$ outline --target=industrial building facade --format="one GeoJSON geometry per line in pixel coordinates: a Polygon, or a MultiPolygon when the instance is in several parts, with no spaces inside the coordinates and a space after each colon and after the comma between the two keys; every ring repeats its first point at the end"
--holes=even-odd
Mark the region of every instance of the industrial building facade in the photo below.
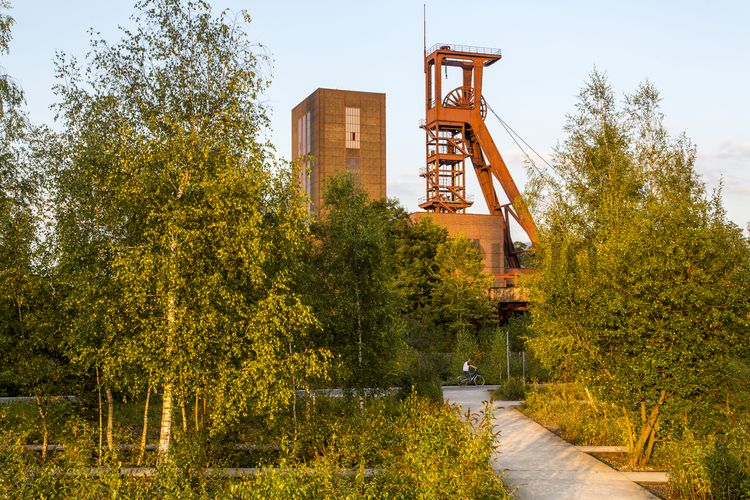
{"type": "Polygon", "coordinates": [[[490,108],[482,93],[484,71],[502,58],[500,49],[439,43],[425,51],[424,61],[425,83],[425,119],[420,126],[425,130],[426,162],[419,175],[425,179],[425,195],[418,205],[427,212],[411,214],[414,219],[428,217],[446,228],[450,235],[462,234],[476,243],[484,256],[485,269],[495,278],[497,288],[515,288],[524,269],[521,263],[521,250],[515,248],[509,225],[514,220],[535,246],[538,239],[538,229],[504,160],[485,122],[490,108]],[[467,159],[471,162],[490,215],[467,214],[465,210],[473,204],[473,199],[467,195],[465,186],[467,159]],[[502,204],[496,189],[496,181],[500,186],[508,201],[502,204]],[[456,82],[460,82],[459,87],[449,88],[456,82]]]}
{"type": "MultiPolygon", "coordinates": [[[[385,94],[320,88],[316,90],[292,109],[292,158],[304,165],[299,182],[301,188],[309,195],[311,212],[319,215],[327,181],[338,173],[349,172],[372,200],[386,198],[386,123],[385,94]]],[[[435,196],[430,189],[430,169],[422,169],[421,175],[428,180],[427,201],[420,205],[429,211],[413,213],[411,217],[414,221],[426,217],[446,228],[451,236],[461,235],[475,242],[484,258],[484,269],[498,280],[509,272],[518,272],[509,260],[507,221],[498,202],[493,214],[470,214],[461,209],[470,204],[457,205],[465,199],[463,188],[453,193],[454,182],[447,183],[449,197],[444,193],[445,181],[434,182],[442,188],[435,196]]],[[[451,181],[455,181],[455,162],[463,163],[466,154],[454,145],[461,145],[460,141],[443,133],[434,134],[437,139],[431,143],[428,128],[427,161],[442,173],[450,169],[451,181]],[[444,161],[433,158],[440,155],[450,157],[444,161]]],[[[436,121],[433,117],[426,125],[436,121]]],[[[479,151],[479,147],[474,145],[474,151],[479,151]]]]}
{"type": "Polygon", "coordinates": [[[485,214],[447,213],[433,212],[415,212],[410,215],[414,222],[424,218],[429,218],[436,224],[445,228],[451,237],[462,236],[474,242],[482,254],[485,272],[493,276],[503,275],[506,271],[505,253],[503,248],[504,238],[504,221],[502,216],[485,214]]]}
{"type": "Polygon", "coordinates": [[[312,212],[317,213],[322,206],[327,179],[340,172],[350,172],[356,181],[368,194],[371,199],[381,199],[386,197],[386,146],[385,125],[386,119],[385,94],[356,91],[328,89],[318,89],[292,109],[292,158],[303,163],[307,167],[301,172],[300,186],[310,196],[312,212]]]}

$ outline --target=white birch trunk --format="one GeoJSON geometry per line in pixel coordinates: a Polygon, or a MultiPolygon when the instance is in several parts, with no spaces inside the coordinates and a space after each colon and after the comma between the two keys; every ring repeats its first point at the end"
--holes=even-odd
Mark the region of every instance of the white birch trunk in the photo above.
{"type": "Polygon", "coordinates": [[[44,402],[43,404],[42,397],[36,392],[35,397],[39,414],[41,419],[42,427],[43,440],[42,447],[42,460],[46,460],[48,444],[48,436],[47,419],[49,404],[49,398],[48,396],[44,398],[44,402]]]}
{"type": "Polygon", "coordinates": [[[165,460],[168,454],[171,438],[171,429],[173,409],[172,386],[172,382],[166,382],[163,389],[161,425],[160,426],[160,435],[158,452],[161,460],[165,460]]]}
{"type": "MultiPolygon", "coordinates": [[[[173,381],[170,374],[164,384],[162,403],[162,410],[159,445],[159,456],[160,460],[166,460],[169,450],[171,438],[171,431],[173,411],[173,381]]],[[[171,357],[174,342],[173,337],[175,330],[176,295],[172,281],[172,275],[169,276],[170,286],[167,298],[167,309],[166,313],[168,342],[166,351],[168,358],[171,357]]],[[[176,241],[173,236],[170,246],[170,251],[173,263],[176,258],[176,241]]],[[[168,359],[167,364],[171,361],[168,359]]],[[[170,268],[170,275],[172,271],[170,268]]]]}
{"type": "Polygon", "coordinates": [[[106,434],[107,438],[107,448],[110,453],[114,453],[115,451],[113,440],[113,432],[114,404],[112,392],[111,388],[108,384],[105,388],[106,395],[108,408],[107,419],[107,430],[106,434]]]}

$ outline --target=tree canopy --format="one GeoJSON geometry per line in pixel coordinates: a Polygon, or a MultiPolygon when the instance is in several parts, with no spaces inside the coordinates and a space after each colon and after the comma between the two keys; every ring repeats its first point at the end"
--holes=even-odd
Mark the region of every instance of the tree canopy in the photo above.
{"type": "Polygon", "coordinates": [[[352,175],[346,174],[330,178],[324,196],[323,215],[313,228],[315,239],[308,277],[308,295],[323,326],[323,335],[318,342],[339,354],[340,366],[337,378],[346,386],[358,388],[382,386],[393,373],[393,359],[402,342],[403,329],[398,313],[398,298],[393,287],[394,265],[391,249],[392,245],[391,223],[399,217],[392,217],[394,207],[389,207],[381,201],[370,201],[366,192],[356,184],[352,175]]]}
{"type": "Polygon", "coordinates": [[[653,402],[648,419],[630,437],[635,461],[648,461],[661,413],[689,418],[707,410],[712,399],[725,397],[731,385],[732,360],[748,350],[750,298],[750,251],[740,229],[726,220],[718,193],[708,194],[694,169],[695,148],[685,136],[670,137],[662,122],[658,91],[647,82],[619,106],[605,77],[595,71],[581,93],[576,113],[568,117],[565,139],[556,151],[554,166],[559,178],[547,191],[542,220],[542,239],[536,251],[537,276],[530,281],[534,337],[530,343],[535,353],[553,372],[579,380],[594,388],[601,398],[619,404],[630,416],[643,400],[653,402]]]}
{"type": "Polygon", "coordinates": [[[144,373],[150,370],[163,391],[161,453],[168,453],[173,398],[182,409],[200,393],[216,410],[207,425],[218,430],[248,411],[272,416],[289,404],[294,395],[293,376],[300,371],[314,377],[325,377],[326,353],[301,349],[300,341],[318,326],[311,310],[290,286],[301,263],[299,253],[308,232],[306,212],[290,167],[275,164],[271,148],[262,138],[269,121],[258,97],[268,83],[262,76],[262,58],[255,54],[247,32],[248,14],[234,18],[225,13],[215,16],[205,1],[149,0],[136,4],[135,28],[114,44],[95,39],[83,72],[75,59],[62,57],[59,61],[58,110],[64,125],[60,156],[59,234],[75,311],[84,317],[88,334],[79,335],[72,349],[89,349],[99,365],[118,367],[128,362],[144,373]]]}

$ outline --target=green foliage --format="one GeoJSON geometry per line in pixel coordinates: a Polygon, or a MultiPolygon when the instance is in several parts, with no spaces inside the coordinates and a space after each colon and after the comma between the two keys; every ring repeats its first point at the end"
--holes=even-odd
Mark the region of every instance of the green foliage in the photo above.
{"type": "Polygon", "coordinates": [[[481,331],[479,337],[480,348],[482,352],[478,360],[481,364],[482,373],[490,384],[500,384],[508,375],[508,358],[506,350],[506,342],[510,342],[510,377],[523,377],[525,371],[526,380],[545,381],[549,378],[547,370],[542,366],[527,347],[526,342],[533,334],[530,327],[532,318],[527,314],[511,315],[506,322],[495,328],[488,328],[481,331]]]}
{"type": "Polygon", "coordinates": [[[438,281],[438,269],[436,258],[438,247],[447,241],[448,234],[446,229],[436,224],[429,218],[424,217],[400,226],[394,240],[394,264],[395,268],[394,287],[400,296],[400,308],[406,324],[406,338],[409,345],[423,352],[446,352],[451,350],[452,339],[450,333],[443,326],[438,324],[439,313],[432,305],[433,291],[438,281]]]}
{"type": "MultiPolygon", "coordinates": [[[[302,376],[317,380],[326,376],[328,353],[310,349],[306,339],[318,327],[316,318],[292,286],[301,268],[301,255],[308,235],[306,211],[291,166],[274,164],[272,149],[261,139],[269,121],[258,97],[268,84],[260,75],[264,59],[251,51],[246,26],[250,16],[213,15],[208,3],[198,0],[150,0],[137,3],[136,30],[125,32],[121,42],[95,41],[83,74],[75,60],[60,58],[57,69],[62,82],[56,87],[65,132],[61,139],[58,212],[61,259],[70,293],[69,307],[75,317],[69,350],[83,365],[102,364],[105,380],[126,382],[127,371],[134,372],[130,386],[141,390],[147,373],[182,405],[199,390],[216,410],[207,421],[216,433],[232,424],[249,411],[272,417],[287,408],[294,394],[294,381],[302,376]]],[[[165,397],[165,412],[169,411],[170,398],[165,397]]]]}
{"type": "Polygon", "coordinates": [[[314,244],[307,279],[307,296],[323,325],[323,333],[316,338],[316,344],[330,349],[336,353],[342,363],[335,379],[347,387],[381,387],[394,372],[394,361],[402,342],[403,327],[398,314],[397,295],[392,288],[393,269],[392,254],[389,250],[389,230],[392,211],[382,209],[382,202],[369,202],[366,192],[357,185],[350,173],[330,178],[324,196],[323,217],[314,225],[313,232],[318,241],[314,244]]]}
{"type": "Polygon", "coordinates": [[[747,387],[747,366],[741,364],[731,367],[737,370],[738,376],[734,385],[735,389],[725,403],[724,414],[708,422],[698,432],[682,429],[680,433],[674,431],[665,451],[665,457],[672,465],[670,484],[676,494],[686,498],[750,498],[750,392],[747,387]]]}
{"type": "Polygon", "coordinates": [[[439,353],[422,352],[406,346],[399,359],[400,370],[402,374],[399,381],[401,397],[407,397],[412,391],[437,403],[442,403],[443,399],[441,385],[441,381],[453,378],[455,370],[451,370],[450,356],[439,353]]]}
{"type": "MultiPolygon", "coordinates": [[[[47,415],[50,394],[66,391],[69,373],[58,333],[59,319],[57,281],[52,268],[53,255],[45,224],[49,215],[49,208],[45,203],[45,189],[49,187],[37,158],[46,133],[31,126],[22,108],[24,99],[22,91],[8,74],[0,72],[0,384],[3,395],[23,393],[37,397],[37,413],[40,433],[47,436],[47,415]]],[[[9,7],[8,2],[0,1],[0,53],[7,52],[13,20],[3,12],[9,7]]]]}
{"type": "MultiPolygon", "coordinates": [[[[450,369],[448,358],[406,347],[402,315],[422,326],[412,338],[418,346],[451,345],[453,334],[469,335],[489,321],[479,252],[462,240],[447,242],[447,232],[427,220],[414,224],[393,200],[370,201],[349,176],[330,182],[323,221],[311,226],[294,165],[280,164],[264,138],[269,120],[260,98],[269,83],[262,75],[266,59],[251,48],[247,13],[215,15],[204,0],[141,0],[120,42],[95,39],[85,62],[61,55],[57,60],[59,133],[32,128],[21,110],[24,96],[11,78],[0,73],[0,379],[7,390],[34,393],[38,403],[3,408],[0,448],[0,496],[11,498],[183,498],[307,496],[441,497],[492,498],[508,496],[487,463],[495,441],[490,415],[463,420],[455,409],[443,405],[439,381],[450,369]],[[386,385],[399,375],[412,394],[358,408],[345,399],[343,415],[300,404],[294,390],[328,381],[333,350],[341,362],[338,379],[351,387],[386,385]],[[137,443],[145,424],[149,443],[156,436],[155,409],[162,403],[161,442],[170,453],[151,478],[122,478],[117,468],[137,461],[138,451],[119,450],[118,444],[137,443]],[[103,451],[97,390],[101,385],[115,393],[113,451],[103,451]],[[238,482],[203,476],[197,469],[240,464],[268,466],[253,478],[238,482]],[[74,368],[79,404],[57,403],[46,395],[64,390],[74,368]],[[66,447],[43,459],[21,445],[47,441],[66,447]],[[239,436],[245,441],[283,445],[270,451],[239,450],[232,446],[239,436]],[[141,423],[145,387],[151,387],[151,422],[141,423]],[[35,426],[41,408],[43,427],[35,426]],[[429,332],[438,323],[442,333],[429,332]]],[[[0,0],[0,52],[7,52],[12,22],[0,0]]]]}
{"type": "MultiPolygon", "coordinates": [[[[566,125],[567,136],[556,152],[556,168],[560,175],[559,184],[549,187],[547,204],[542,217],[541,241],[536,252],[537,275],[530,282],[534,337],[528,342],[540,360],[558,376],[584,382],[601,399],[631,409],[634,423],[640,401],[666,401],[661,409],[665,416],[680,414],[690,420],[701,419],[727,395],[731,360],[746,352],[750,304],[750,250],[739,229],[726,220],[718,192],[709,197],[694,170],[695,148],[684,136],[672,140],[662,125],[658,94],[651,84],[642,85],[619,110],[613,93],[603,76],[595,72],[580,96],[577,112],[566,125]]],[[[651,424],[643,426],[641,446],[654,428],[651,424]]]]}
{"type": "Polygon", "coordinates": [[[512,377],[508,379],[498,387],[494,394],[494,398],[498,400],[509,401],[520,401],[526,398],[527,385],[522,377],[512,377]]]}
{"type": "Polygon", "coordinates": [[[606,402],[596,400],[579,384],[558,384],[535,385],[527,389],[523,411],[533,419],[557,433],[564,439],[574,444],[611,446],[616,445],[625,445],[627,441],[627,426],[620,410],[606,402]]]}
{"type": "Polygon", "coordinates": [[[437,268],[436,275],[437,281],[432,292],[432,305],[438,315],[439,320],[455,337],[458,333],[475,332],[480,328],[493,322],[495,312],[486,294],[493,280],[484,270],[480,251],[471,241],[464,237],[459,236],[446,241],[438,247],[435,259],[437,268]]]}
{"type": "Polygon", "coordinates": [[[94,477],[85,476],[80,468],[86,465],[78,459],[89,455],[95,434],[91,427],[78,427],[76,440],[70,441],[71,449],[43,464],[19,448],[18,439],[6,433],[0,443],[0,496],[7,498],[56,497],[94,498],[121,496],[132,498],[331,498],[354,497],[379,498],[508,498],[498,476],[488,467],[495,440],[491,412],[471,416],[467,423],[451,406],[430,403],[412,394],[402,402],[392,399],[369,400],[361,412],[352,401],[341,400],[319,401],[316,411],[304,423],[300,435],[305,441],[295,443],[292,453],[272,466],[262,467],[257,475],[241,479],[223,479],[195,473],[190,467],[200,466],[189,454],[200,454],[201,444],[187,445],[181,454],[177,445],[169,463],[157,469],[155,476],[148,478],[120,477],[116,463],[105,464],[111,468],[94,477]]]}
{"type": "Polygon", "coordinates": [[[403,297],[402,310],[408,313],[415,313],[430,304],[433,291],[438,280],[438,263],[436,259],[439,247],[448,240],[448,234],[446,229],[436,224],[428,217],[422,217],[415,223],[409,223],[402,226],[395,236],[395,259],[396,274],[394,280],[396,287],[403,297]]]}
{"type": "MultiPolygon", "coordinates": [[[[0,417],[2,417],[2,430],[19,437],[23,437],[25,444],[42,444],[42,434],[38,424],[39,415],[36,403],[32,401],[22,401],[4,404],[0,408],[0,417]]],[[[48,409],[48,428],[51,440],[66,439],[70,433],[68,421],[75,417],[75,408],[71,402],[57,399],[51,399],[48,409]]]]}
{"type": "Polygon", "coordinates": [[[481,357],[477,358],[480,364],[481,372],[488,384],[500,384],[507,376],[506,332],[504,327],[487,329],[480,337],[481,357]]]}
{"type": "Polygon", "coordinates": [[[460,372],[463,364],[467,359],[477,360],[481,355],[478,343],[473,333],[474,332],[459,332],[456,337],[453,358],[453,365],[457,367],[457,371],[460,372]]]}
{"type": "MultiPolygon", "coordinates": [[[[454,496],[469,498],[493,498],[506,496],[501,484],[488,465],[494,442],[491,413],[472,417],[469,424],[462,421],[454,408],[444,405],[436,405],[413,395],[403,401],[395,404],[384,400],[369,401],[363,412],[353,411],[335,418],[321,414],[307,422],[305,430],[299,434],[309,441],[300,445],[301,450],[325,448],[325,453],[308,462],[316,471],[309,479],[328,495],[342,496],[350,490],[352,495],[368,497],[439,498],[454,496]],[[331,490],[330,467],[339,471],[343,468],[351,470],[345,489],[331,490]],[[375,474],[366,480],[364,470],[371,468],[376,469],[375,474]]],[[[277,488],[290,488],[298,481],[293,477],[288,479],[278,476],[267,480],[275,480],[277,488]]],[[[333,488],[340,488],[341,483],[333,480],[333,488]]],[[[239,490],[247,491],[244,485],[239,490]]]]}
{"type": "MultiPolygon", "coordinates": [[[[0,66],[0,140],[0,167],[5,167],[4,162],[8,161],[11,157],[13,142],[21,136],[25,127],[25,117],[19,108],[24,100],[23,93],[11,76],[5,73],[0,66]]],[[[12,38],[11,29],[14,23],[14,18],[5,12],[11,7],[7,0],[0,0],[0,54],[8,53],[10,42],[12,38]]],[[[4,168],[0,168],[0,174],[4,174],[4,168]]]]}
{"type": "Polygon", "coordinates": [[[11,39],[11,28],[14,22],[13,18],[2,11],[10,8],[10,3],[5,0],[0,0],[0,23],[0,51],[6,52],[11,39]]]}
{"type": "Polygon", "coordinates": [[[670,476],[670,485],[675,493],[682,498],[707,499],[735,499],[750,498],[750,451],[744,443],[745,450],[736,444],[728,444],[726,441],[714,438],[701,440],[689,434],[685,439],[676,446],[673,450],[675,464],[670,476]],[[742,457],[744,453],[744,464],[742,457]]]}

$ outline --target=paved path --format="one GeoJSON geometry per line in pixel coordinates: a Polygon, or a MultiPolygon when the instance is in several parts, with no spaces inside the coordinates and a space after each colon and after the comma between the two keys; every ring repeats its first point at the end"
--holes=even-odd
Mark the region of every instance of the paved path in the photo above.
{"type": "MultiPolygon", "coordinates": [[[[500,431],[499,441],[500,445],[492,458],[493,469],[502,474],[506,483],[519,500],[574,499],[652,499],[657,498],[622,474],[587,454],[582,452],[514,409],[518,402],[494,402],[496,429],[500,431]]],[[[482,402],[489,400],[490,392],[483,388],[453,388],[443,387],[444,398],[452,403],[460,404],[464,410],[480,411],[484,406],[482,402]]]]}

